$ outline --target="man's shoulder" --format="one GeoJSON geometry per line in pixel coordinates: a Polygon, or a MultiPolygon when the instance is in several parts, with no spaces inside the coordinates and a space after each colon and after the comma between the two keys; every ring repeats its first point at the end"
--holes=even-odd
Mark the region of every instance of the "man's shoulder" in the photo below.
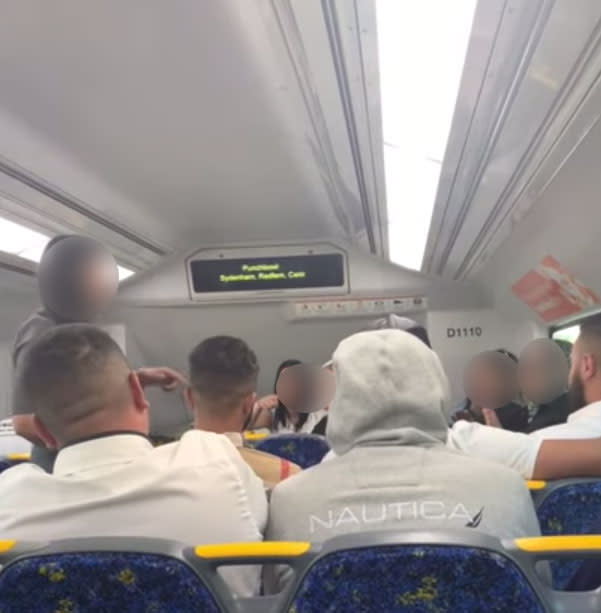
{"type": "Polygon", "coordinates": [[[211,432],[194,429],[186,432],[177,441],[156,447],[153,451],[158,456],[170,457],[182,462],[201,465],[215,462],[224,461],[238,455],[237,449],[225,435],[218,434],[211,432]]]}
{"type": "Polygon", "coordinates": [[[33,490],[29,487],[30,483],[35,490],[43,482],[47,483],[52,481],[52,476],[37,465],[27,462],[15,466],[0,473],[0,498],[10,493],[19,495],[26,499],[30,499],[33,490]]]}
{"type": "Polygon", "coordinates": [[[296,505],[296,501],[320,497],[330,488],[336,487],[336,476],[342,468],[339,464],[337,457],[325,463],[316,465],[310,468],[301,471],[278,484],[273,490],[271,496],[271,506],[286,505],[296,505]]]}

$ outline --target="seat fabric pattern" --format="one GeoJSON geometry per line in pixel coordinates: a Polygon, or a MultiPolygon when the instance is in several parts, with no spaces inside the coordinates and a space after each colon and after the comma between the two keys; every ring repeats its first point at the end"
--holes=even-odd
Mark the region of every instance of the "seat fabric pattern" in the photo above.
{"type": "MultiPolygon", "coordinates": [[[[580,534],[590,534],[601,518],[601,481],[569,484],[561,487],[553,491],[542,503],[537,510],[541,531],[544,536],[580,534]]],[[[580,564],[579,560],[556,560],[551,563],[553,574],[553,586],[557,589],[563,589],[580,564]]]]}
{"type": "Polygon", "coordinates": [[[272,454],[290,461],[305,469],[320,463],[330,448],[325,438],[317,435],[303,434],[285,434],[272,436],[262,440],[257,443],[256,448],[261,451],[272,454]]]}
{"type": "Polygon", "coordinates": [[[405,612],[416,613],[454,613],[497,612],[544,613],[544,607],[526,578],[511,560],[494,552],[459,546],[412,546],[369,548],[337,552],[320,559],[309,569],[295,596],[288,613],[331,613],[343,611],[347,613],[405,612]]]}
{"type": "Polygon", "coordinates": [[[182,562],[173,558],[156,554],[96,552],[92,553],[69,553],[25,558],[8,565],[0,574],[0,613],[189,613],[216,613],[220,610],[212,595],[192,569],[182,562]]]}
{"type": "Polygon", "coordinates": [[[23,463],[28,460],[20,460],[22,459],[14,460],[3,457],[0,457],[0,473],[13,467],[23,463]]]}

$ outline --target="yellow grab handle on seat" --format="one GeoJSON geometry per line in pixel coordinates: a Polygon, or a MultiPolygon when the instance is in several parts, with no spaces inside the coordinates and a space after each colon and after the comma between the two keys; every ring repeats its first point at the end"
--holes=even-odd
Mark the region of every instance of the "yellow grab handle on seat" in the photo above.
{"type": "Polygon", "coordinates": [[[195,549],[196,556],[209,559],[240,557],[297,557],[302,555],[310,549],[311,544],[307,542],[249,542],[245,543],[235,543],[197,546],[195,549]]]}
{"type": "Polygon", "coordinates": [[[545,489],[546,485],[546,481],[540,480],[529,480],[525,482],[527,486],[530,491],[534,491],[541,490],[545,489]]]}
{"type": "Polygon", "coordinates": [[[601,535],[560,535],[554,536],[523,538],[515,539],[515,546],[524,551],[536,553],[542,553],[550,551],[559,551],[598,550],[601,554],[601,535]]]}

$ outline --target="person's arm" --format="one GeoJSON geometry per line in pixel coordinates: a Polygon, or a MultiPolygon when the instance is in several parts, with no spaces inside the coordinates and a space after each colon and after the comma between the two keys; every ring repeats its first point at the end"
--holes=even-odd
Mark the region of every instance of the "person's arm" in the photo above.
{"type": "Polygon", "coordinates": [[[545,440],[541,443],[536,460],[532,476],[533,479],[549,480],[574,477],[601,477],[601,437],[596,439],[572,440],[545,440]]]}
{"type": "Polygon", "coordinates": [[[262,479],[266,489],[271,489],[280,482],[302,470],[299,466],[289,461],[271,454],[248,448],[241,447],[237,449],[244,460],[252,469],[257,476],[262,479]]]}
{"type": "Polygon", "coordinates": [[[171,391],[177,388],[178,385],[187,385],[187,381],[184,375],[168,367],[146,367],[137,370],[136,374],[143,388],[150,386],[159,386],[166,391],[171,391]]]}
{"type": "Polygon", "coordinates": [[[273,394],[261,398],[254,404],[252,417],[246,429],[253,430],[251,429],[258,430],[263,428],[272,429],[273,419],[272,412],[277,406],[279,401],[277,395],[273,394]]]}
{"type": "Polygon", "coordinates": [[[541,444],[541,440],[525,434],[479,424],[459,421],[448,431],[447,446],[472,456],[481,457],[505,465],[519,472],[525,480],[533,478],[534,468],[541,444]]]}

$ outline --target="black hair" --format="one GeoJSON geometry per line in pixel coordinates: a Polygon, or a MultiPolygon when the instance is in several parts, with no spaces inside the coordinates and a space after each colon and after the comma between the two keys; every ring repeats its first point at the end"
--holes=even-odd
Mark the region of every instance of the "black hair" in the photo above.
{"type": "Polygon", "coordinates": [[[601,313],[590,316],[580,323],[580,337],[596,337],[601,339],[601,313]]]}
{"type": "Polygon", "coordinates": [[[518,363],[519,361],[518,357],[515,354],[508,350],[504,348],[499,348],[495,350],[495,351],[510,358],[513,362],[518,363]]]}
{"type": "MultiPolygon", "coordinates": [[[[278,399],[278,404],[275,410],[273,420],[273,430],[279,425],[285,425],[289,415],[289,412],[286,406],[278,399]]],[[[301,360],[293,359],[289,359],[282,362],[278,367],[274,384],[274,393],[277,393],[277,385],[280,375],[285,369],[302,364],[301,360]]],[[[295,431],[299,431],[308,419],[308,413],[299,413],[297,422],[295,425],[295,431]]]]}
{"type": "Polygon", "coordinates": [[[259,364],[255,353],[243,339],[223,335],[208,338],[199,343],[189,355],[189,367],[190,385],[196,392],[213,400],[227,399],[255,390],[259,371],[259,364]]]}
{"type": "Polygon", "coordinates": [[[398,316],[393,312],[368,323],[367,330],[396,329],[408,332],[420,340],[431,349],[432,347],[426,328],[414,320],[404,317],[398,316]]]}

